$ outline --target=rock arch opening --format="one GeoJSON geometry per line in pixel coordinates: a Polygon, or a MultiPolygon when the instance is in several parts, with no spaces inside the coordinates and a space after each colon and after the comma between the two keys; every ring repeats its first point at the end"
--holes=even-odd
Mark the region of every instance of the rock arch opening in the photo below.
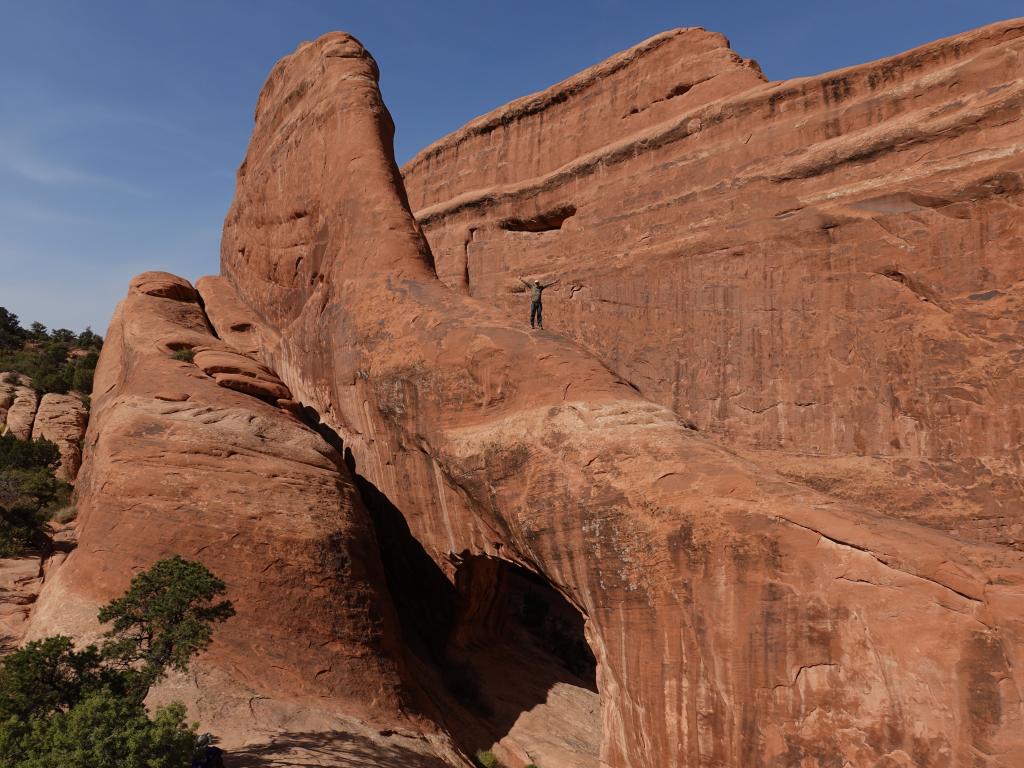
{"type": "Polygon", "coordinates": [[[454,576],[456,610],[446,649],[448,662],[468,671],[482,715],[466,723],[470,745],[479,744],[495,753],[505,766],[598,766],[601,737],[600,705],[596,679],[596,660],[584,636],[584,618],[578,610],[543,577],[527,569],[498,558],[464,553],[458,560],[454,576]]]}
{"type": "Polygon", "coordinates": [[[464,552],[439,565],[414,536],[403,513],[371,482],[360,474],[353,455],[313,408],[303,407],[299,411],[309,425],[342,455],[373,522],[388,589],[398,615],[409,703],[437,722],[467,755],[490,750],[509,768],[530,765],[598,768],[602,732],[595,657],[585,637],[585,617],[546,578],[524,567],[499,558],[464,552]]]}
{"type": "Polygon", "coordinates": [[[596,681],[596,661],[584,635],[584,618],[544,577],[500,559],[465,553],[453,561],[454,573],[447,576],[412,535],[403,516],[374,485],[356,473],[356,482],[374,521],[389,588],[399,616],[416,702],[425,714],[436,719],[468,756],[480,750],[493,751],[508,768],[531,764],[597,767],[601,740],[600,704],[596,681]]]}

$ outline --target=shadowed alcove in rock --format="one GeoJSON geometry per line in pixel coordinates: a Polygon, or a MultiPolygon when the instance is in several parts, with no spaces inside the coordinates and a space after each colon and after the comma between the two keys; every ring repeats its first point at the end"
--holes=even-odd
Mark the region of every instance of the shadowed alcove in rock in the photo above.
{"type": "Polygon", "coordinates": [[[391,595],[398,612],[411,676],[412,698],[427,716],[434,718],[469,756],[480,750],[492,750],[511,768],[532,763],[542,766],[597,766],[601,737],[601,722],[595,658],[584,636],[584,619],[580,612],[542,576],[505,560],[466,553],[454,558],[454,584],[412,535],[403,515],[375,486],[359,474],[349,451],[345,458],[373,520],[391,595]]]}

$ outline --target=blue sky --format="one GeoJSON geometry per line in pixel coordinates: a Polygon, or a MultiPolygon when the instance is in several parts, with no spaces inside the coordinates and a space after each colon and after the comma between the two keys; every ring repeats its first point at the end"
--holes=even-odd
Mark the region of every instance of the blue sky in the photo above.
{"type": "Polygon", "coordinates": [[[396,152],[399,162],[482,112],[555,82],[659,31],[678,26],[703,26],[726,34],[739,54],[757,59],[769,78],[780,79],[821,72],[892,54],[928,41],[1024,13],[1022,0],[814,0],[675,0],[517,0],[513,2],[446,0],[196,0],[71,1],[0,0],[0,304],[17,313],[25,325],[34,320],[78,330],[89,324],[101,334],[131,275],[147,269],[164,269],[192,279],[217,271],[221,224],[233,194],[234,172],[246,149],[256,97],[273,63],[303,41],[340,28],[358,36],[382,67],[382,91],[397,125],[396,152]]]}

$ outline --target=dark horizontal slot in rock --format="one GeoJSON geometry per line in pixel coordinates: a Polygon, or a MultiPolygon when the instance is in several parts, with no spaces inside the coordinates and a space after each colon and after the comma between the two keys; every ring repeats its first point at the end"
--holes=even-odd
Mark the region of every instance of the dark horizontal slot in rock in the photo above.
{"type": "Polygon", "coordinates": [[[662,97],[654,100],[645,106],[641,107],[634,106],[623,118],[646,111],[655,105],[686,94],[694,87],[699,84],[705,82],[711,78],[705,78],[692,83],[680,83],[676,85],[662,97]]]}
{"type": "Polygon", "coordinates": [[[975,301],[988,301],[999,296],[1005,295],[1001,291],[994,289],[988,291],[976,293],[969,295],[968,299],[975,301]]]}
{"type": "Polygon", "coordinates": [[[564,205],[529,218],[508,218],[499,222],[499,227],[507,231],[539,232],[559,230],[564,222],[576,214],[577,210],[574,205],[564,205]]]}
{"type": "Polygon", "coordinates": [[[668,100],[687,93],[691,90],[693,84],[678,84],[669,91],[664,98],[668,100]]]}

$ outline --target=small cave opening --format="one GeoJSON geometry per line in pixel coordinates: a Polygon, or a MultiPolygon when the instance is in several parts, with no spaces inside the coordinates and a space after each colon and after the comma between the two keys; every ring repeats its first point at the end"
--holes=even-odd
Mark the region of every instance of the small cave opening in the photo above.
{"type": "Polygon", "coordinates": [[[575,205],[567,204],[549,210],[531,217],[521,218],[513,217],[505,218],[497,223],[500,228],[507,231],[540,233],[550,231],[560,230],[564,222],[575,215],[577,211],[575,205]]]}

